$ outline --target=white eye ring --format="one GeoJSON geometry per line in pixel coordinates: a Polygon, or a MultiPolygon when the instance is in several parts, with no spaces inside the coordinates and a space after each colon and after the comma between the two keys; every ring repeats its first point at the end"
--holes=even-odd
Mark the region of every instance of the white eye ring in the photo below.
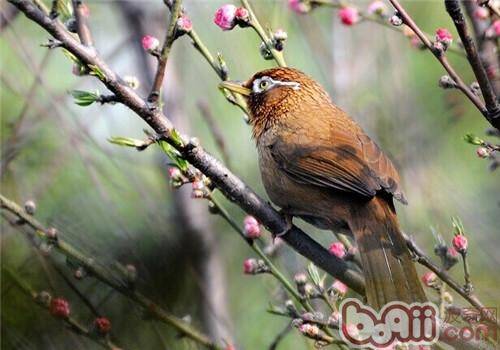
{"type": "Polygon", "coordinates": [[[296,82],[286,82],[275,80],[267,76],[264,76],[258,79],[257,79],[253,82],[252,91],[255,93],[260,93],[270,89],[276,86],[286,86],[290,87],[294,90],[296,90],[300,89],[300,84],[296,82]]]}

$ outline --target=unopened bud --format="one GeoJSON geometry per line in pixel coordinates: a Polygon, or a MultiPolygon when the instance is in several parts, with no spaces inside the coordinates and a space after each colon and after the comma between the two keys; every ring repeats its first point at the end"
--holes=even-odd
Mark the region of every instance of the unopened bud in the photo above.
{"type": "Polygon", "coordinates": [[[261,55],[265,60],[269,60],[273,59],[273,56],[271,52],[267,46],[264,42],[263,42],[262,41],[259,47],[259,51],[261,55]]]}
{"type": "Polygon", "coordinates": [[[132,284],[136,282],[137,280],[137,270],[135,266],[131,264],[127,264],[125,267],[126,271],[126,276],[128,283],[132,284]]]}
{"type": "Polygon", "coordinates": [[[36,299],[35,297],[36,302],[46,307],[49,307],[51,303],[52,297],[50,293],[46,291],[42,291],[38,293],[37,292],[36,299]]]}
{"type": "Polygon", "coordinates": [[[100,335],[105,335],[109,333],[111,329],[111,322],[105,317],[99,317],[94,320],[94,326],[97,331],[100,335]]]}
{"type": "Polygon", "coordinates": [[[434,272],[428,271],[422,277],[422,282],[423,282],[425,286],[430,287],[434,286],[436,281],[437,281],[437,276],[434,272]]]}
{"type": "Polygon", "coordinates": [[[396,26],[401,26],[403,24],[403,20],[400,16],[399,14],[394,14],[394,15],[390,17],[389,21],[391,25],[396,26]]]}
{"type": "Polygon", "coordinates": [[[444,89],[449,89],[456,88],[457,86],[453,79],[449,76],[448,75],[444,75],[439,79],[438,86],[444,89]]]}
{"type": "Polygon", "coordinates": [[[36,203],[32,200],[27,200],[24,204],[24,208],[27,214],[31,215],[35,215],[34,214],[36,210],[36,203]]]}
{"type": "Polygon", "coordinates": [[[305,273],[298,273],[294,276],[294,280],[297,285],[305,285],[307,282],[307,277],[305,273]]]}
{"type": "Polygon", "coordinates": [[[317,325],[306,323],[303,324],[299,326],[299,331],[306,336],[314,339],[319,335],[320,331],[319,327],[317,325]]]}
{"type": "Polygon", "coordinates": [[[452,241],[453,246],[459,253],[464,254],[467,250],[468,246],[468,242],[467,238],[463,235],[462,234],[458,234],[457,236],[456,234],[452,241]]]}
{"type": "Polygon", "coordinates": [[[51,241],[57,241],[58,237],[58,232],[56,228],[52,227],[50,227],[46,232],[46,237],[51,241]]]}
{"type": "Polygon", "coordinates": [[[180,35],[191,32],[192,28],[192,22],[189,17],[185,15],[181,15],[177,20],[176,24],[177,34],[180,35]]]}
{"type": "Polygon", "coordinates": [[[140,83],[137,77],[133,76],[125,76],[123,79],[126,85],[135,90],[136,89],[138,89],[140,85],[140,83]]]}
{"type": "Polygon", "coordinates": [[[491,153],[489,149],[485,147],[479,147],[478,149],[477,147],[476,153],[479,158],[483,158],[484,159],[489,157],[491,153]]]}

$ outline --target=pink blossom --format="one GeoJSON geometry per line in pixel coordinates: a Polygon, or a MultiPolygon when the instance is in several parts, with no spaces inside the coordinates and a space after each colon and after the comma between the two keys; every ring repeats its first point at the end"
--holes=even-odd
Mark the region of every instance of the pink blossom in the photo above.
{"type": "Polygon", "coordinates": [[[236,24],[236,13],[237,9],[235,5],[229,4],[225,4],[216,11],[213,22],[223,30],[229,30],[233,29],[236,24]]]}
{"type": "Polygon", "coordinates": [[[288,0],[288,4],[290,8],[291,9],[295,12],[299,14],[305,14],[305,13],[309,12],[310,8],[311,7],[302,0],[288,0]]]}
{"type": "Polygon", "coordinates": [[[454,237],[452,241],[453,246],[457,251],[461,253],[466,252],[468,245],[468,241],[466,237],[464,235],[460,234],[454,237]]]}
{"type": "Polygon", "coordinates": [[[436,34],[435,38],[437,42],[442,43],[445,47],[449,46],[452,42],[453,38],[450,32],[445,28],[439,28],[436,30],[436,34]]]}
{"type": "Polygon", "coordinates": [[[473,14],[475,18],[481,20],[485,20],[489,18],[489,11],[487,8],[483,7],[477,7],[474,12],[473,14]]]}
{"type": "Polygon", "coordinates": [[[259,238],[261,235],[261,231],[260,226],[258,222],[253,216],[249,215],[247,215],[244,220],[244,230],[246,237],[253,239],[259,238]]]}
{"type": "Polygon", "coordinates": [[[237,20],[246,21],[250,20],[249,19],[249,13],[247,9],[243,7],[240,7],[236,9],[235,16],[237,20]]]}
{"type": "Polygon", "coordinates": [[[335,280],[333,284],[332,285],[332,289],[336,291],[338,294],[342,296],[346,294],[348,290],[348,288],[345,284],[338,280],[335,280]]]}
{"type": "Polygon", "coordinates": [[[447,251],[447,253],[450,257],[454,257],[452,258],[458,257],[458,253],[456,249],[453,247],[449,247],[447,251]]]}
{"type": "Polygon", "coordinates": [[[384,15],[385,14],[387,10],[387,6],[386,5],[383,1],[379,0],[374,0],[368,7],[367,12],[370,14],[384,15]]]}
{"type": "Polygon", "coordinates": [[[334,255],[339,258],[341,259],[345,257],[346,253],[346,249],[344,245],[340,242],[334,242],[329,246],[329,250],[330,254],[334,255]]]}
{"type": "Polygon", "coordinates": [[[55,298],[53,299],[52,299],[50,304],[49,309],[50,314],[56,317],[61,318],[65,318],[69,317],[70,313],[70,307],[68,301],[62,298],[55,298]]]}
{"type": "Polygon", "coordinates": [[[479,158],[486,158],[490,155],[490,151],[485,147],[479,147],[478,149],[477,147],[476,153],[479,158]]]}
{"type": "Polygon", "coordinates": [[[433,272],[429,271],[422,276],[422,281],[426,287],[431,287],[437,279],[437,275],[433,272]]]}
{"type": "Polygon", "coordinates": [[[297,273],[294,277],[294,279],[295,283],[299,285],[303,285],[307,283],[307,276],[303,273],[297,273]]]}
{"type": "Polygon", "coordinates": [[[99,317],[94,320],[94,325],[97,330],[100,333],[98,334],[104,335],[109,333],[111,329],[111,322],[105,317],[99,317]]]}
{"type": "Polygon", "coordinates": [[[145,35],[142,39],[142,43],[143,49],[149,52],[151,52],[157,49],[159,49],[158,48],[160,44],[159,40],[155,37],[150,35],[145,35]]]}
{"type": "Polygon", "coordinates": [[[398,15],[394,15],[390,17],[389,22],[394,26],[400,26],[404,23],[403,22],[402,18],[398,15]]]}
{"type": "Polygon", "coordinates": [[[500,19],[497,20],[496,19],[492,25],[492,27],[496,36],[500,36],[500,19]]]}
{"type": "Polygon", "coordinates": [[[341,318],[341,314],[337,311],[335,311],[329,316],[328,321],[329,324],[338,325],[341,318]]]}
{"type": "Polygon", "coordinates": [[[303,324],[299,326],[299,331],[303,334],[307,336],[312,338],[316,337],[319,333],[320,331],[318,326],[312,324],[306,323],[303,324]]]}
{"type": "Polygon", "coordinates": [[[205,198],[206,193],[205,190],[205,185],[202,180],[197,180],[193,182],[192,183],[192,190],[191,197],[197,199],[201,198],[205,198]]]}
{"type": "Polygon", "coordinates": [[[170,178],[174,180],[180,178],[182,175],[180,170],[176,167],[171,167],[169,168],[168,169],[168,173],[170,178]]]}
{"type": "Polygon", "coordinates": [[[186,33],[191,31],[192,29],[192,22],[188,16],[184,15],[183,15],[179,17],[176,23],[178,30],[179,30],[186,33]]]}
{"type": "Polygon", "coordinates": [[[245,260],[243,264],[243,270],[245,274],[255,274],[258,266],[256,259],[250,258],[249,258],[245,260]]]}
{"type": "Polygon", "coordinates": [[[348,26],[352,25],[356,23],[360,20],[359,13],[357,9],[353,7],[347,6],[339,10],[338,15],[344,25],[348,25],[348,26]]]}

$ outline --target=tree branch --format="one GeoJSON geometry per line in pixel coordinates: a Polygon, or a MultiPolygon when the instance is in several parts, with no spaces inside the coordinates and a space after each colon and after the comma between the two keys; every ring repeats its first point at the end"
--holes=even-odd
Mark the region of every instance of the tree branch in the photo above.
{"type": "Polygon", "coordinates": [[[468,28],[458,0],[445,0],[445,6],[448,13],[452,19],[458,32],[464,47],[466,51],[467,57],[481,90],[484,99],[487,112],[485,116],[495,128],[500,129],[500,106],[492,86],[485,69],[479,57],[473,38],[470,36],[468,28]]]}
{"type": "Polygon", "coordinates": [[[173,0],[173,4],[171,10],[171,15],[170,22],[164,41],[162,49],[160,54],[157,71],[156,73],[151,91],[148,97],[148,102],[157,104],[160,94],[160,92],[164,78],[167,63],[170,51],[175,39],[176,23],[182,11],[182,5],[181,7],[182,0],[173,0]]]}

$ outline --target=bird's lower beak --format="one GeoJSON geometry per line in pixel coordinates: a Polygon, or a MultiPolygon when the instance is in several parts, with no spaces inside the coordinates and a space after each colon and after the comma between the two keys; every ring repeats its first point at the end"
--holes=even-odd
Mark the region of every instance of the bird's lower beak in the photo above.
{"type": "Polygon", "coordinates": [[[223,88],[236,93],[240,94],[244,96],[249,96],[251,92],[252,91],[248,88],[244,86],[244,83],[236,81],[224,81],[219,84],[219,88],[223,88]]]}

